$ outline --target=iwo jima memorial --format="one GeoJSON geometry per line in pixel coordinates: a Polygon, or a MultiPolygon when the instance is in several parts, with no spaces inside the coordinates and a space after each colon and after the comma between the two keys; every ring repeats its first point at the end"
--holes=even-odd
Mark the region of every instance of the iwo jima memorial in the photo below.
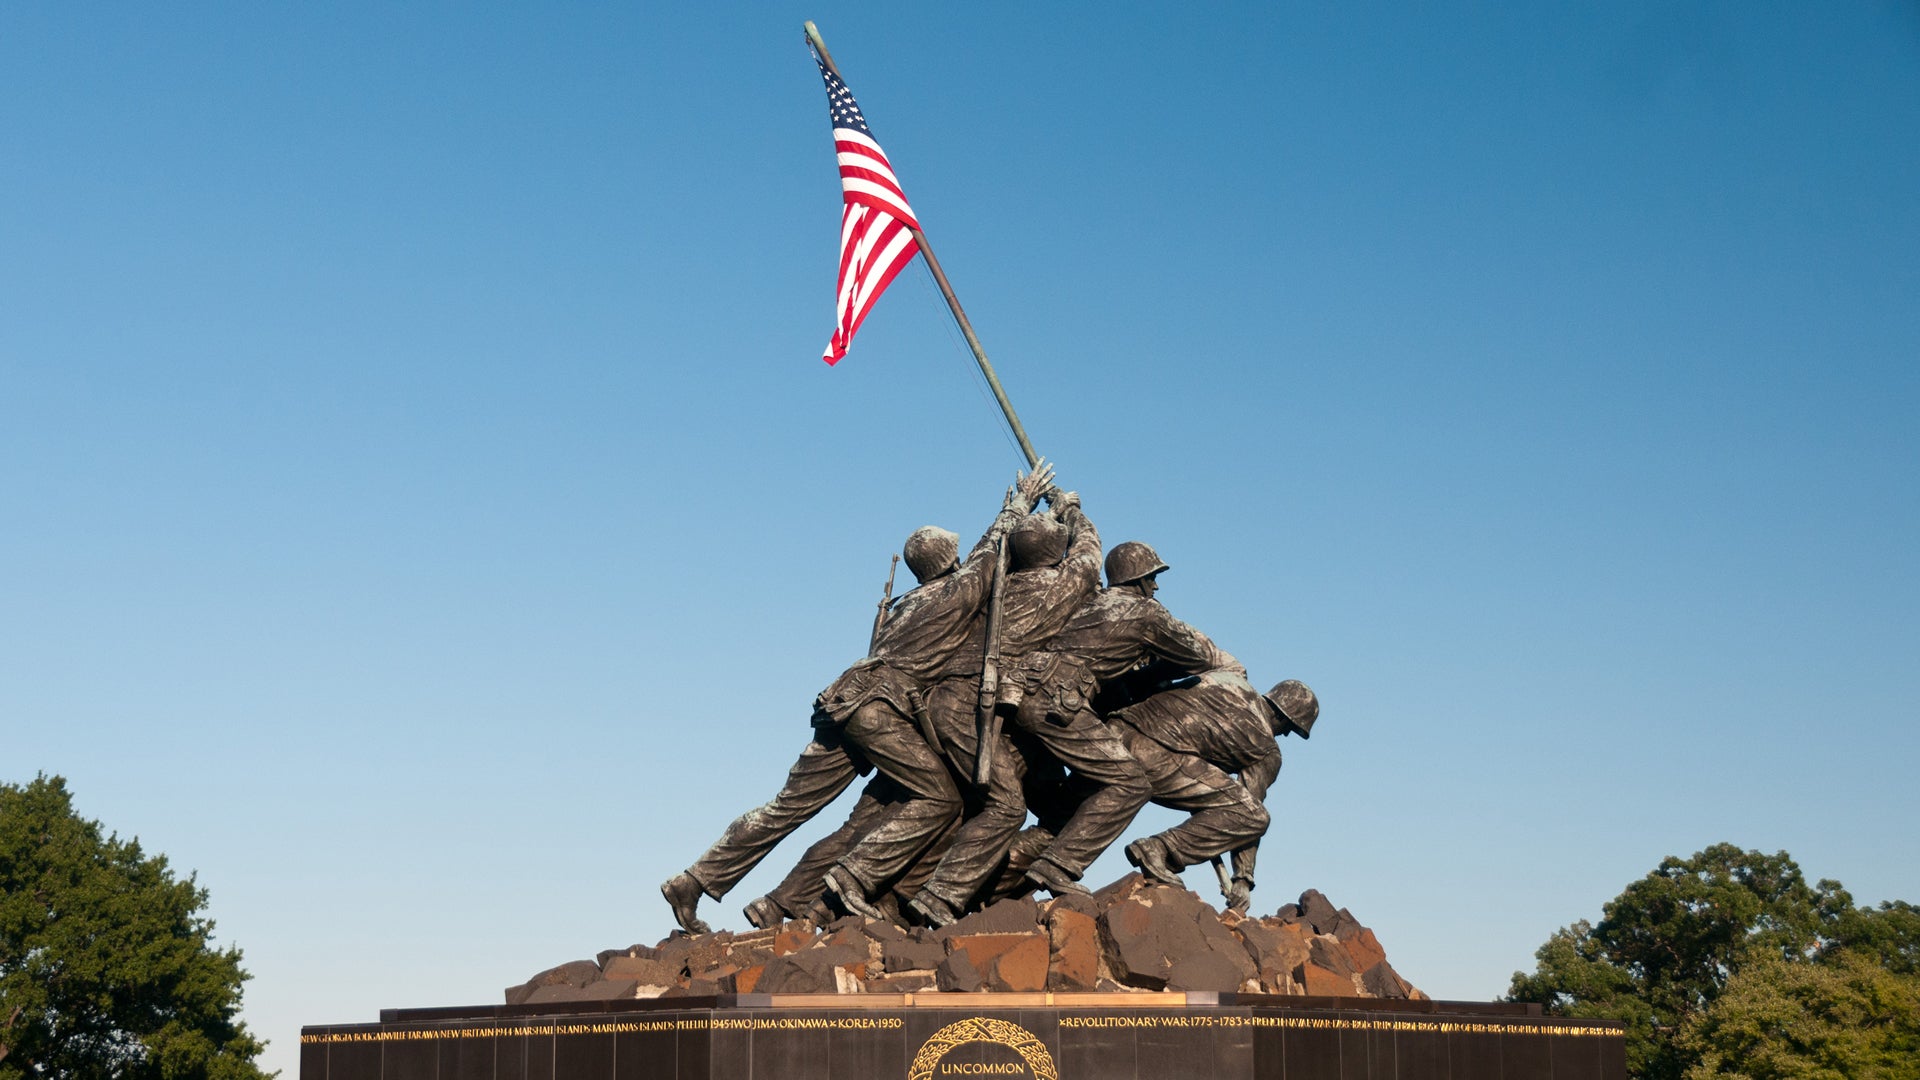
{"type": "Polygon", "coordinates": [[[1078,494],[1055,486],[1053,469],[1036,454],[871,132],[812,23],[806,39],[825,81],[844,196],[837,325],[824,359],[838,361],[874,300],[917,253],[924,258],[1028,462],[983,535],[963,553],[956,533],[929,526],[911,533],[901,554],[918,585],[879,606],[868,652],[815,697],[807,741],[776,795],[740,817],[661,892],[680,929],[656,945],[637,945],[551,968],[508,990],[500,1006],[383,1009],[379,1023],[303,1028],[302,1080],[931,1080],[946,1077],[1124,1080],[1205,1076],[1267,1080],[1613,1080],[1626,1077],[1621,1025],[1541,1016],[1537,1006],[1433,1001],[1396,974],[1371,930],[1313,889],[1264,918],[1251,915],[1257,847],[1270,822],[1264,799],[1281,768],[1280,738],[1311,735],[1320,707],[1311,689],[1290,678],[1261,693],[1239,661],[1155,600],[1158,576],[1170,569],[1149,544],[1128,540],[1106,549],[1078,494]],[[713,932],[698,912],[702,897],[720,900],[783,840],[864,776],[869,778],[843,825],[807,849],[780,884],[744,907],[747,930],[713,932]],[[1187,814],[1178,825],[1123,846],[1135,872],[1095,890],[1080,879],[1149,801],[1187,814]],[[1223,900],[1218,910],[1184,887],[1181,870],[1211,863],[1223,900]]]}

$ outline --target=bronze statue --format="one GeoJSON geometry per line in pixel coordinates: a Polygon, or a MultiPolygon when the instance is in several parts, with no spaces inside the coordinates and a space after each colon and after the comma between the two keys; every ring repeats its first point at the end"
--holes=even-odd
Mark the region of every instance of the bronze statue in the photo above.
{"type": "Polygon", "coordinates": [[[755,927],[849,912],[871,919],[943,925],[991,900],[1040,888],[1056,894],[1087,891],[1078,880],[1149,800],[1190,813],[1182,824],[1127,845],[1127,859],[1153,879],[1177,884],[1181,869],[1212,859],[1230,908],[1244,912],[1250,903],[1257,846],[1270,821],[1263,797],[1280,770],[1279,736],[1309,733],[1319,710],[1313,691],[1290,679],[1259,695],[1237,660],[1157,603],[1158,575],[1169,567],[1143,542],[1121,543],[1105,556],[1106,589],[1099,589],[1100,541],[1076,494],[1051,486],[1052,468],[1041,462],[1008,491],[1000,513],[963,561],[953,533],[927,526],[910,536],[902,554],[920,585],[895,601],[883,600],[869,652],[815,698],[812,737],[774,800],[739,817],[699,860],[661,886],[677,920],[690,933],[708,929],[695,913],[700,894],[721,898],[790,833],[840,795],[855,777],[876,771],[844,825],[810,847],[782,882],[744,910],[755,927]]]}
{"type": "Polygon", "coordinates": [[[1296,680],[1285,680],[1264,696],[1255,691],[1242,666],[1229,655],[1219,652],[1216,667],[1119,710],[1113,717],[1127,746],[1152,781],[1152,802],[1190,813],[1188,820],[1158,834],[1135,840],[1125,848],[1127,859],[1151,879],[1177,884],[1183,868],[1231,853],[1231,876],[1223,870],[1222,889],[1230,909],[1244,913],[1250,904],[1257,847],[1270,822],[1264,799],[1283,762],[1275,740],[1291,732],[1307,738],[1319,709],[1312,691],[1296,680]]]}

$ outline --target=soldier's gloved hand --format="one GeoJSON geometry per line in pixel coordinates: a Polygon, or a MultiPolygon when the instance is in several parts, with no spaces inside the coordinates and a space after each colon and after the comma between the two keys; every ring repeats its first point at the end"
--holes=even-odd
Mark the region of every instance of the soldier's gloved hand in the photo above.
{"type": "Polygon", "coordinates": [[[1017,475],[1017,486],[1026,503],[1021,510],[1030,510],[1043,494],[1051,488],[1054,471],[1051,464],[1042,459],[1035,464],[1032,472],[1017,475]]]}
{"type": "Polygon", "coordinates": [[[1048,503],[1058,516],[1064,517],[1073,512],[1078,512],[1080,508],[1080,497],[1077,492],[1061,492],[1056,488],[1049,493],[1048,503]]]}
{"type": "Polygon", "coordinates": [[[1250,908],[1253,885],[1251,880],[1240,878],[1234,878],[1226,897],[1228,909],[1242,915],[1246,914],[1250,908]]]}

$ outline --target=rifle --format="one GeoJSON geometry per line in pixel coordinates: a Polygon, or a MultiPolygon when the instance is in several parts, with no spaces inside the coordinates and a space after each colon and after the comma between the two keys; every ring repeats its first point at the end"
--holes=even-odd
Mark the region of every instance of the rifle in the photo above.
{"type": "Polygon", "coordinates": [[[1003,535],[997,542],[993,575],[990,585],[986,630],[985,652],[979,697],[977,722],[978,744],[974,782],[983,788],[988,785],[992,774],[994,747],[1000,735],[1003,722],[997,712],[999,672],[999,645],[1003,584],[1007,573],[1009,554],[1008,538],[1003,535]]]}
{"type": "Polygon", "coordinates": [[[877,646],[878,637],[886,618],[891,601],[891,593],[897,568],[900,558],[899,554],[893,554],[888,575],[884,588],[882,598],[879,602],[870,638],[869,653],[877,646]]]}

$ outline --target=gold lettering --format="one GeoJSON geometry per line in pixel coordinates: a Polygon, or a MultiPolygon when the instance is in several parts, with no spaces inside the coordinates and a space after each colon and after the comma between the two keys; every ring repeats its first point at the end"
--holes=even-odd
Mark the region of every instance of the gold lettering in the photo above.
{"type": "MultiPolygon", "coordinates": [[[[301,1034],[302,1045],[342,1045],[458,1039],[478,1039],[688,1031],[821,1030],[900,1030],[905,1026],[902,1015],[864,1015],[827,1017],[680,1016],[672,1018],[591,1022],[509,1023],[447,1028],[402,1028],[301,1034]]],[[[1058,1026],[1067,1029],[1128,1029],[1236,1027],[1450,1034],[1526,1034],[1573,1038],[1625,1038],[1622,1028],[1585,1026],[1552,1019],[1515,1018],[1509,1021],[1484,1021],[1217,1014],[1209,1013],[1141,1015],[1130,1009],[1124,1014],[1059,1016],[1058,1026]]]]}

